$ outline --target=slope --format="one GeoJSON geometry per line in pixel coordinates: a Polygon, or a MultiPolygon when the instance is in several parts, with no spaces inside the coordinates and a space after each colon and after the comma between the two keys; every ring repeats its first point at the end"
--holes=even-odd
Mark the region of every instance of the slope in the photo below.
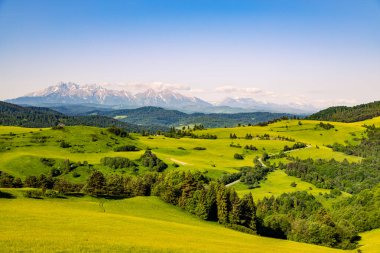
{"type": "MultiPolygon", "coordinates": [[[[215,223],[201,221],[176,207],[166,204],[154,197],[138,197],[130,199],[113,201],[98,200],[89,198],[58,200],[32,200],[19,197],[15,199],[0,199],[0,213],[2,218],[0,222],[0,248],[12,252],[26,251],[31,252],[73,252],[205,252],[258,252],[311,252],[344,252],[344,251],[312,245],[255,236],[234,231],[223,227],[215,223]],[[99,206],[99,201],[104,202],[103,207],[99,206]]],[[[17,195],[13,190],[7,190],[17,195]]]]}
{"type": "Polygon", "coordinates": [[[371,103],[363,104],[352,107],[340,106],[335,107],[331,107],[313,114],[308,117],[309,119],[318,120],[334,121],[347,122],[353,122],[360,121],[373,118],[374,117],[380,116],[380,101],[376,101],[371,103]]]}

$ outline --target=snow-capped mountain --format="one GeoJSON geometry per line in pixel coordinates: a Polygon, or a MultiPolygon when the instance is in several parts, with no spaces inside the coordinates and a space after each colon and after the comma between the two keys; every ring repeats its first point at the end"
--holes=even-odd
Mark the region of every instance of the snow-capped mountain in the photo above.
{"type": "Polygon", "coordinates": [[[71,106],[84,105],[91,107],[103,107],[116,109],[131,108],[136,108],[144,106],[153,106],[179,110],[185,112],[225,113],[252,112],[273,112],[305,114],[317,111],[314,107],[307,105],[289,104],[285,105],[259,102],[251,98],[227,98],[220,102],[212,104],[196,97],[192,97],[186,96],[168,89],[148,89],[142,92],[135,94],[129,91],[108,89],[98,85],[85,85],[81,86],[74,83],[59,83],[58,85],[52,86],[40,91],[34,92],[18,98],[7,100],[7,102],[22,105],[27,105],[47,107],[71,106]]]}
{"type": "Polygon", "coordinates": [[[151,89],[145,91],[134,95],[124,90],[111,90],[98,85],[85,85],[81,86],[74,83],[61,83],[55,86],[51,86],[43,90],[31,93],[25,96],[8,100],[6,101],[17,104],[23,104],[37,106],[45,106],[61,104],[92,104],[108,106],[116,106],[129,108],[145,106],[158,106],[168,108],[174,108],[179,109],[189,107],[204,107],[212,105],[196,97],[188,97],[172,91],[168,89],[158,91],[151,89]]]}
{"type": "Polygon", "coordinates": [[[195,97],[191,97],[185,96],[179,93],[174,92],[168,89],[160,90],[162,91],[157,91],[153,89],[149,89],[145,91],[137,94],[135,97],[138,104],[142,106],[152,106],[165,107],[169,105],[173,107],[181,107],[183,108],[193,106],[205,106],[207,107],[212,105],[200,99],[195,97]]]}

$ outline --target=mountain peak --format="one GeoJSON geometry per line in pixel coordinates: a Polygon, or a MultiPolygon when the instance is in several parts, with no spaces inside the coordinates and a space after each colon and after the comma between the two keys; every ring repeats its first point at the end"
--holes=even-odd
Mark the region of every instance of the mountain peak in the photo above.
{"type": "Polygon", "coordinates": [[[168,89],[163,89],[157,90],[150,88],[140,93],[133,95],[124,90],[111,90],[95,84],[88,84],[81,86],[77,84],[69,82],[68,83],[62,82],[56,85],[51,86],[41,91],[35,92],[22,97],[10,100],[9,101],[18,104],[40,105],[45,104],[99,104],[111,106],[120,106],[130,108],[144,106],[157,106],[165,108],[174,108],[178,109],[188,107],[198,108],[202,106],[210,106],[210,104],[198,98],[188,97],[168,89]]]}

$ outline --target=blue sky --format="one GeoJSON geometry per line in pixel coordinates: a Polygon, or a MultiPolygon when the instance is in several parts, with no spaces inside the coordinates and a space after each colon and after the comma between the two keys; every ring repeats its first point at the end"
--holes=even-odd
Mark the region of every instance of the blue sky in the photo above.
{"type": "Polygon", "coordinates": [[[235,0],[228,1],[186,0],[169,1],[159,0],[145,1],[141,0],[107,1],[86,0],[72,1],[67,0],[45,1],[0,0],[0,99],[15,97],[64,81],[70,81],[82,84],[95,83],[133,91],[138,87],[169,87],[185,94],[197,96],[209,100],[219,100],[227,96],[238,97],[250,97],[263,101],[287,103],[292,102],[322,105],[365,102],[379,100],[380,88],[380,0],[253,0],[249,1],[235,0]]]}

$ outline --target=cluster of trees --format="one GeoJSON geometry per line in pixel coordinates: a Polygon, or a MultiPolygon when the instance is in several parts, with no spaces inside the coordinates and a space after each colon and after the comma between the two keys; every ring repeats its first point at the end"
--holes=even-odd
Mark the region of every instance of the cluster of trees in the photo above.
{"type": "Polygon", "coordinates": [[[242,147],[239,143],[235,144],[234,142],[231,142],[229,146],[232,147],[237,148],[241,148],[242,147]]]}
{"type": "Polygon", "coordinates": [[[123,157],[103,157],[100,162],[104,165],[114,169],[129,168],[136,168],[137,166],[137,164],[133,161],[127,158],[123,157]]]}
{"type": "Polygon", "coordinates": [[[285,193],[276,198],[272,197],[268,198],[266,197],[262,200],[257,202],[257,209],[256,216],[259,221],[258,232],[263,235],[268,236],[321,245],[330,247],[346,249],[352,249],[356,247],[359,237],[352,225],[347,223],[343,220],[335,220],[327,210],[316,200],[314,196],[305,192],[295,192],[291,193],[285,193]]]}
{"type": "Polygon", "coordinates": [[[221,183],[224,183],[222,184],[226,185],[235,181],[241,178],[242,173],[241,172],[241,171],[234,173],[230,173],[222,175],[223,176],[219,179],[221,183]]]}
{"type": "Polygon", "coordinates": [[[70,143],[69,143],[64,140],[60,140],[60,147],[63,148],[68,148],[72,147],[70,143]]]}
{"type": "Polygon", "coordinates": [[[266,167],[262,166],[259,162],[253,167],[247,166],[241,168],[241,176],[240,181],[246,184],[251,189],[259,187],[260,181],[265,180],[268,173],[273,171],[274,169],[270,167],[266,167]]]}
{"type": "Polygon", "coordinates": [[[23,187],[23,183],[21,179],[18,176],[17,178],[7,173],[0,171],[0,187],[5,188],[18,188],[23,187]]]}
{"type": "Polygon", "coordinates": [[[360,105],[352,107],[341,106],[335,107],[331,107],[314,114],[308,117],[309,119],[318,120],[332,121],[349,122],[353,122],[360,121],[368,119],[375,117],[380,116],[380,101],[360,105]]]}
{"type": "Polygon", "coordinates": [[[237,139],[237,135],[234,133],[230,133],[229,137],[230,135],[230,139],[237,139]]]}
{"type": "Polygon", "coordinates": [[[133,171],[137,173],[139,165],[149,168],[150,171],[159,172],[161,172],[165,170],[168,166],[168,165],[156,156],[152,151],[148,150],[140,157],[140,158],[134,161],[124,157],[105,157],[101,159],[101,163],[104,165],[109,167],[113,169],[118,169],[129,168],[135,170],[133,171]]]}
{"type": "Polygon", "coordinates": [[[258,148],[254,146],[252,144],[250,145],[246,145],[245,144],[244,149],[252,150],[253,151],[257,151],[258,149],[258,148]]]}
{"type": "Polygon", "coordinates": [[[306,147],[308,146],[304,143],[300,142],[297,142],[290,147],[286,145],[284,146],[283,150],[284,152],[293,150],[297,149],[301,149],[306,147]]]}
{"type": "Polygon", "coordinates": [[[166,137],[171,138],[179,138],[188,137],[198,139],[217,139],[217,135],[209,134],[210,133],[198,135],[193,132],[193,130],[201,130],[206,129],[202,126],[204,125],[195,125],[193,129],[188,128],[184,127],[181,129],[177,129],[173,127],[167,132],[165,132],[162,134],[166,137]]]}
{"type": "Polygon", "coordinates": [[[322,129],[329,130],[335,128],[334,125],[330,124],[331,123],[327,123],[319,122],[321,123],[317,124],[317,127],[324,128],[322,129]]]}
{"type": "Polygon", "coordinates": [[[129,136],[128,132],[121,128],[114,126],[107,128],[107,131],[117,136],[124,137],[129,137],[129,136]]]}
{"type": "Polygon", "coordinates": [[[248,133],[247,133],[245,137],[245,139],[249,140],[253,139],[253,138],[252,134],[248,133]]]}
{"type": "Polygon", "coordinates": [[[152,151],[148,150],[140,157],[139,161],[141,162],[142,166],[146,167],[153,171],[160,172],[164,171],[168,166],[168,165],[156,156],[152,151]]]}
{"type": "Polygon", "coordinates": [[[115,147],[114,150],[116,152],[130,152],[138,151],[142,150],[134,145],[125,145],[123,146],[115,147]]]}
{"type": "Polygon", "coordinates": [[[237,153],[234,154],[234,159],[241,160],[245,159],[244,158],[244,155],[237,153]]]}
{"type": "Polygon", "coordinates": [[[300,119],[296,116],[292,116],[294,117],[288,116],[281,116],[283,117],[276,118],[272,120],[270,120],[256,124],[258,126],[269,126],[267,125],[271,124],[284,120],[289,120],[289,118],[296,119],[300,119]]]}

